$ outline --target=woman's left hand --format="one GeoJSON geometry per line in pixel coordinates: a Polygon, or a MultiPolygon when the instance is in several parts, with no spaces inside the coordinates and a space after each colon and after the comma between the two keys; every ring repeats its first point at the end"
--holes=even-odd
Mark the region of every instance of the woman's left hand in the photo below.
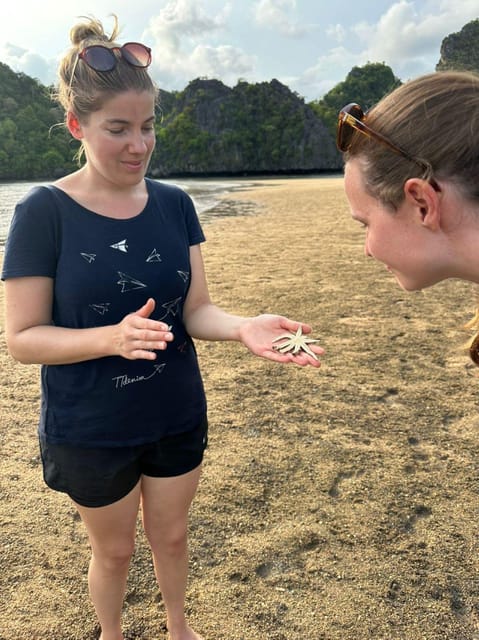
{"type": "MultiPolygon", "coordinates": [[[[309,366],[320,367],[320,361],[302,350],[295,354],[290,352],[281,353],[273,347],[273,340],[286,333],[294,334],[300,326],[304,335],[311,334],[311,327],[303,323],[291,320],[286,317],[268,314],[263,314],[246,320],[241,326],[239,332],[241,342],[255,355],[280,363],[292,362],[300,366],[309,366]]],[[[316,343],[309,343],[308,347],[318,356],[324,354],[324,349],[316,343]]]]}

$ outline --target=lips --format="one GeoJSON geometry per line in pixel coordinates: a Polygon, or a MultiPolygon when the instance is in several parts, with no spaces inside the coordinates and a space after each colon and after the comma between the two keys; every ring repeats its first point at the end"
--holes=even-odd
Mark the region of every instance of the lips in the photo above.
{"type": "Polygon", "coordinates": [[[141,160],[126,160],[122,162],[126,167],[132,170],[137,170],[143,167],[143,161],[141,160]]]}

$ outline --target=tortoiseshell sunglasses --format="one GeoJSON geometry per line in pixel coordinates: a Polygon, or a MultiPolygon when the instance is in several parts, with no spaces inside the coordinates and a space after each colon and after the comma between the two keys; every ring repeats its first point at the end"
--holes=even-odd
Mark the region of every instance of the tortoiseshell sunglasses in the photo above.
{"type": "Polygon", "coordinates": [[[339,150],[345,153],[350,148],[354,132],[357,131],[377,141],[386,146],[394,152],[415,163],[430,174],[431,167],[425,162],[413,156],[381,134],[370,128],[364,121],[366,115],[360,105],[352,102],[341,109],[338,116],[336,143],[339,150]]]}

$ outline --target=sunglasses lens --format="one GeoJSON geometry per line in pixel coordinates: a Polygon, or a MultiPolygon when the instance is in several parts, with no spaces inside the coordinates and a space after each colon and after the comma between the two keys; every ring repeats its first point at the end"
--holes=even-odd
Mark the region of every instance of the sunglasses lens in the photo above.
{"type": "Polygon", "coordinates": [[[149,48],[140,43],[127,43],[121,47],[121,52],[123,57],[130,65],[143,68],[148,67],[151,62],[151,52],[149,48]]]}
{"type": "Polygon", "coordinates": [[[360,106],[354,103],[348,105],[341,110],[338,118],[337,135],[337,146],[340,151],[344,152],[348,150],[350,146],[354,132],[358,127],[354,126],[354,119],[360,122],[364,119],[364,114],[360,106]]]}
{"type": "Polygon", "coordinates": [[[338,122],[337,131],[337,146],[340,151],[345,152],[349,147],[351,141],[352,133],[352,129],[343,118],[343,114],[340,114],[338,122]]]}
{"type": "Polygon", "coordinates": [[[112,50],[106,47],[99,45],[93,45],[85,48],[82,52],[82,58],[90,67],[96,71],[110,71],[115,67],[116,63],[115,56],[112,50]]]}

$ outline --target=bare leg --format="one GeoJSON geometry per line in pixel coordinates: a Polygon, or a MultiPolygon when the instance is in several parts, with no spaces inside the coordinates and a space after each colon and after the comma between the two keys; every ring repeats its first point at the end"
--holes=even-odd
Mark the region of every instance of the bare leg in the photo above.
{"type": "Polygon", "coordinates": [[[106,507],[90,508],[75,505],[86,527],[92,550],[89,572],[89,583],[90,595],[96,611],[102,631],[101,640],[124,640],[121,628],[121,615],[130,560],[134,549],[136,526],[140,496],[140,483],[124,498],[106,507]]]}
{"type": "Polygon", "coordinates": [[[155,478],[142,476],[142,507],[144,528],[152,551],[156,577],[165,603],[170,640],[203,640],[187,624],[184,611],[188,569],[187,531],[189,507],[196,492],[202,467],[183,475],[169,478],[155,478]]]}

